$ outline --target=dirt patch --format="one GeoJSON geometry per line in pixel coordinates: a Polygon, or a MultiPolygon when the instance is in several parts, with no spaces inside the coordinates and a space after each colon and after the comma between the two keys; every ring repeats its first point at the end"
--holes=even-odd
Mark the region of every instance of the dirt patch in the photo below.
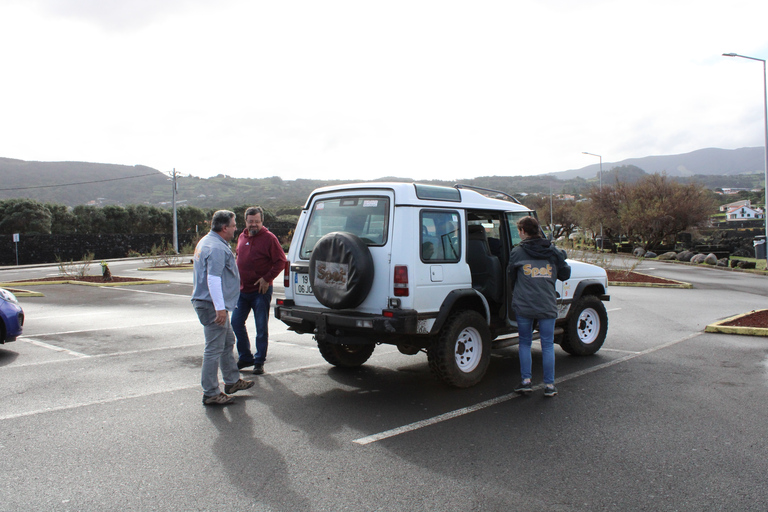
{"type": "Polygon", "coordinates": [[[636,283],[665,284],[672,285],[680,283],[675,281],[653,276],[638,273],[630,271],[616,270],[606,270],[608,276],[608,280],[615,282],[636,283]]]}
{"type": "Polygon", "coordinates": [[[722,324],[720,325],[726,326],[747,327],[764,328],[768,328],[768,310],[761,310],[746,315],[722,324]]]}

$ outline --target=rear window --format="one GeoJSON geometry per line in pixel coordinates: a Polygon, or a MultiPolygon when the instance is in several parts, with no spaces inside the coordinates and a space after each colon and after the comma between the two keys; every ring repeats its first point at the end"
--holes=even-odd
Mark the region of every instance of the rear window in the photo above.
{"type": "Polygon", "coordinates": [[[309,259],[312,251],[317,242],[325,235],[332,232],[341,231],[352,233],[361,238],[364,243],[369,246],[382,246],[387,244],[389,204],[389,198],[385,196],[356,196],[354,197],[343,197],[319,200],[314,203],[299,255],[303,259],[309,259]]]}

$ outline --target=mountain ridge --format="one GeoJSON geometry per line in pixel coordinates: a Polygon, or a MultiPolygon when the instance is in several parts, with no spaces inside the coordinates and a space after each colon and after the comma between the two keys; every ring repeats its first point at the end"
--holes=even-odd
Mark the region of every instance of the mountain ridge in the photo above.
{"type": "MultiPolygon", "coordinates": [[[[106,205],[140,204],[170,206],[172,191],[168,174],[144,165],[127,165],[84,162],[39,162],[0,157],[0,199],[27,198],[46,203],[55,203],[73,206],[85,204],[106,205]]],[[[710,188],[725,187],[751,188],[764,186],[764,158],[763,147],[730,149],[707,148],[679,155],[650,156],[603,163],[603,183],[617,179],[633,180],[644,174],[666,172],[668,176],[681,181],[695,180],[710,188]]],[[[322,186],[362,180],[319,180],[309,179],[285,180],[276,176],[264,178],[234,178],[221,174],[210,179],[184,175],[178,178],[178,203],[207,208],[214,208],[256,203],[270,208],[301,206],[311,191],[322,186]]],[[[578,169],[528,176],[485,176],[463,179],[462,183],[513,193],[583,193],[599,181],[600,167],[597,162],[578,169]]],[[[455,181],[418,180],[427,183],[452,186],[455,181]]],[[[387,177],[391,181],[413,181],[409,178],[387,177]]]]}

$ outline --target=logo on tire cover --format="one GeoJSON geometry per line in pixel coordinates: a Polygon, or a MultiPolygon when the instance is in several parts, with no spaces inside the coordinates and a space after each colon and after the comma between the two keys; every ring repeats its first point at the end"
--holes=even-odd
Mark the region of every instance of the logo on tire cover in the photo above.
{"type": "Polygon", "coordinates": [[[331,262],[317,262],[315,277],[315,286],[320,285],[329,288],[333,288],[346,290],[347,286],[347,279],[349,272],[349,264],[343,264],[331,262]]]}

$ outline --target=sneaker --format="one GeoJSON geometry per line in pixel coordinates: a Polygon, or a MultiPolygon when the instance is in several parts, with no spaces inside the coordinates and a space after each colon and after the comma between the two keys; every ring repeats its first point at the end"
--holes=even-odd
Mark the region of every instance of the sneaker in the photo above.
{"type": "Polygon", "coordinates": [[[230,404],[234,402],[233,398],[221,392],[219,395],[210,396],[204,395],[202,401],[204,406],[215,405],[225,405],[230,404]]]}
{"type": "Polygon", "coordinates": [[[544,396],[547,397],[553,397],[559,393],[554,385],[546,385],[544,389],[544,396]]]}
{"type": "Polygon", "coordinates": [[[249,367],[254,365],[254,363],[252,360],[251,362],[243,361],[238,360],[237,365],[238,369],[242,370],[241,369],[249,367]]]}
{"type": "Polygon", "coordinates": [[[232,384],[225,384],[225,393],[232,394],[238,391],[248,389],[254,385],[254,381],[247,381],[240,378],[238,381],[232,384]]]}
{"type": "Polygon", "coordinates": [[[254,365],[253,374],[258,375],[260,375],[264,373],[263,364],[256,364],[254,365]]]}
{"type": "Polygon", "coordinates": [[[521,394],[527,394],[532,392],[532,384],[529,380],[528,382],[521,381],[518,385],[514,390],[514,392],[521,394]]]}

